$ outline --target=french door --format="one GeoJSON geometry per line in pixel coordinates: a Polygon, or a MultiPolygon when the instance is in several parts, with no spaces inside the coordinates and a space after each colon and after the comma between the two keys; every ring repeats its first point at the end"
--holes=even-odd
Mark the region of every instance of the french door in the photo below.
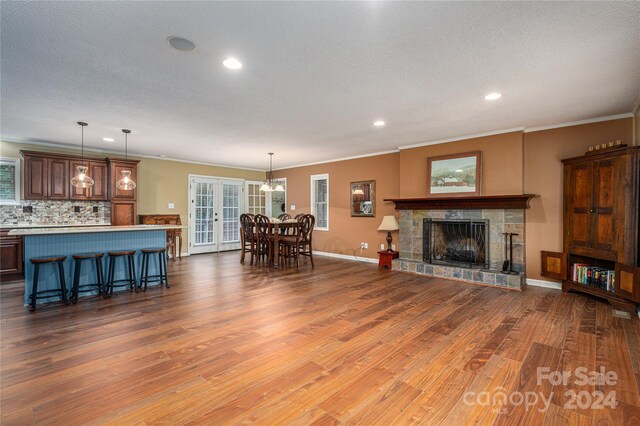
{"type": "Polygon", "coordinates": [[[197,176],[190,176],[189,184],[190,188],[189,237],[189,252],[193,254],[240,249],[240,223],[239,218],[244,206],[243,181],[227,180],[209,177],[197,176]]]}

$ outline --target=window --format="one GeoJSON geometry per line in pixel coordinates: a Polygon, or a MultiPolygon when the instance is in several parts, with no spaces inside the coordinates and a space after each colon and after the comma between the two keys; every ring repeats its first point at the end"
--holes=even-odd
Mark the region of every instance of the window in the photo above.
{"type": "Polygon", "coordinates": [[[5,205],[16,205],[20,204],[20,160],[14,158],[0,157],[0,204],[5,205]]]}
{"type": "Polygon", "coordinates": [[[263,182],[251,181],[247,181],[245,187],[247,206],[246,212],[256,215],[258,214],[267,215],[266,206],[266,193],[259,190],[263,182]]]}
{"type": "Polygon", "coordinates": [[[311,175],[311,212],[315,217],[316,221],[315,228],[317,230],[329,231],[329,212],[328,208],[329,196],[329,174],[323,174],[321,175],[311,175]]]}

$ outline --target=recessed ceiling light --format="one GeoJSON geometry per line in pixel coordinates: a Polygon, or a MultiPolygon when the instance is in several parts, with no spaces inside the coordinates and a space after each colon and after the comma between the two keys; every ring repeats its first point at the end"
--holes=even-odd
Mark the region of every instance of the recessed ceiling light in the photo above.
{"type": "Polygon", "coordinates": [[[486,100],[496,100],[502,97],[501,93],[493,92],[488,94],[483,98],[486,100]]]}
{"type": "Polygon", "coordinates": [[[112,138],[104,137],[102,140],[106,142],[114,142],[114,139],[112,138]]]}
{"type": "Polygon", "coordinates": [[[234,58],[228,58],[223,61],[223,65],[227,68],[234,70],[236,70],[241,69],[243,65],[242,64],[241,62],[234,58]]]}
{"type": "Polygon", "coordinates": [[[178,50],[183,51],[193,51],[196,47],[194,43],[184,38],[175,36],[171,36],[167,38],[168,44],[172,47],[178,50]]]}
{"type": "Polygon", "coordinates": [[[381,120],[378,120],[373,123],[374,126],[379,127],[385,126],[386,123],[385,122],[381,120]]]}

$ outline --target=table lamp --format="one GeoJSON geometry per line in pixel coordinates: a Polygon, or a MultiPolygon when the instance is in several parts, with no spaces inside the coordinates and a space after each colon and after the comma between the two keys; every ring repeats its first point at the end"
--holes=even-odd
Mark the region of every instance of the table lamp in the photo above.
{"type": "Polygon", "coordinates": [[[390,215],[388,216],[384,216],[381,224],[378,229],[380,231],[387,231],[387,235],[386,240],[388,244],[388,248],[387,251],[392,251],[392,244],[391,246],[392,238],[391,231],[399,230],[399,226],[394,216],[390,215]]]}

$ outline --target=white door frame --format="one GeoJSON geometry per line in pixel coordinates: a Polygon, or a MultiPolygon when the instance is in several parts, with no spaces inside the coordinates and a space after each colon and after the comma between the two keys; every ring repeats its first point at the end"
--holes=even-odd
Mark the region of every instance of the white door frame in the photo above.
{"type": "Polygon", "coordinates": [[[217,252],[227,250],[232,250],[240,248],[240,242],[226,243],[222,243],[223,227],[223,211],[222,207],[223,199],[223,187],[224,183],[231,184],[237,183],[240,188],[239,201],[239,214],[244,213],[244,206],[246,197],[244,195],[245,188],[244,179],[222,177],[194,174],[188,174],[188,187],[187,196],[188,214],[189,236],[188,254],[192,255],[192,250],[194,238],[195,226],[192,215],[193,209],[191,184],[193,179],[205,179],[215,181],[215,189],[214,208],[217,216],[214,234],[214,242],[211,244],[216,248],[210,252],[217,252]]]}

